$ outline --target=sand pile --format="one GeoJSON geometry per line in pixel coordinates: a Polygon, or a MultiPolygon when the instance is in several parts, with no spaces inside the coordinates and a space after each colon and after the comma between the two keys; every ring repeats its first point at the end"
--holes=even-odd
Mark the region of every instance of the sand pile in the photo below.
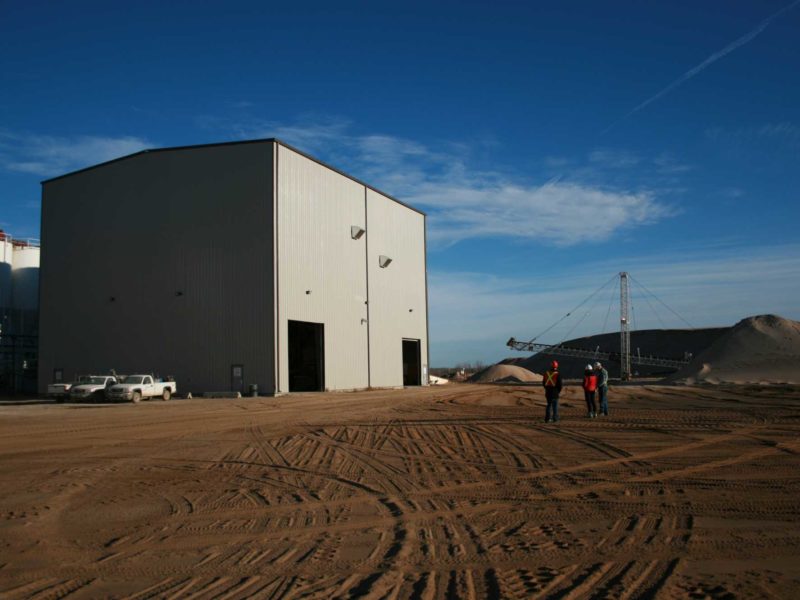
{"type": "Polygon", "coordinates": [[[468,379],[469,382],[478,383],[504,382],[509,383],[521,383],[538,382],[542,381],[542,376],[522,367],[505,364],[495,364],[475,374],[468,379]]]}
{"type": "Polygon", "coordinates": [[[800,323],[774,315],[761,315],[744,319],[719,338],[688,365],[668,380],[691,384],[699,382],[712,383],[800,383],[800,323]]]}

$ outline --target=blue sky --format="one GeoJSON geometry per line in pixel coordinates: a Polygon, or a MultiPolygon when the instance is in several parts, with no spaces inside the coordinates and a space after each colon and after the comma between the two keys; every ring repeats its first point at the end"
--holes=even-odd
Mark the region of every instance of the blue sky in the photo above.
{"type": "MultiPolygon", "coordinates": [[[[277,136],[429,212],[430,323],[433,366],[508,356],[507,337],[532,338],[621,270],[626,270],[694,326],[729,325],[748,315],[772,312],[800,320],[800,2],[769,0],[642,3],[619,1],[377,3],[373,2],[170,2],[104,3],[0,2],[0,226],[18,237],[38,237],[41,179],[145,148],[277,136]]],[[[614,296],[604,291],[592,305],[547,334],[546,343],[617,326],[605,317],[614,296]]],[[[637,327],[681,326],[683,322],[645,294],[634,286],[637,327]]]]}

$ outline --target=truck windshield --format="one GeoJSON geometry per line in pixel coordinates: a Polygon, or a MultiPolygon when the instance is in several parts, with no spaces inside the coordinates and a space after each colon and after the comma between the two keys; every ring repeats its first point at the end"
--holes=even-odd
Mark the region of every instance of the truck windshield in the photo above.
{"type": "Polygon", "coordinates": [[[106,379],[105,377],[91,377],[86,383],[90,384],[99,385],[105,385],[106,379]]]}
{"type": "Polygon", "coordinates": [[[143,383],[144,377],[142,376],[130,376],[125,379],[125,383],[128,384],[139,384],[143,383]]]}

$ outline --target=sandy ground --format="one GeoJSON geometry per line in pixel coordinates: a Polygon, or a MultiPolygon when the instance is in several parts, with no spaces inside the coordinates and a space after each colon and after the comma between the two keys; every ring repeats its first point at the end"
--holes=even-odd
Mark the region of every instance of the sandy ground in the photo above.
{"type": "Polygon", "coordinates": [[[348,394],[302,395],[276,399],[194,400],[105,406],[35,405],[0,407],[0,598],[298,598],[366,597],[379,598],[767,598],[800,596],[800,389],[785,387],[706,388],[629,386],[612,389],[610,418],[586,420],[575,388],[566,391],[559,425],[544,425],[541,389],[533,387],[454,385],[436,388],[348,394]]]}

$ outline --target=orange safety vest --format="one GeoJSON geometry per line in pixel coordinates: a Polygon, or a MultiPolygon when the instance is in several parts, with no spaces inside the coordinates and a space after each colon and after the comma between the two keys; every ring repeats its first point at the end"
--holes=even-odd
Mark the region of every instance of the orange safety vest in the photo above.
{"type": "Polygon", "coordinates": [[[544,375],[545,379],[544,386],[547,387],[555,387],[557,381],[558,375],[558,371],[546,371],[544,375]]]}
{"type": "Polygon", "coordinates": [[[588,392],[596,391],[597,387],[597,376],[593,374],[584,376],[583,389],[588,392]]]}

